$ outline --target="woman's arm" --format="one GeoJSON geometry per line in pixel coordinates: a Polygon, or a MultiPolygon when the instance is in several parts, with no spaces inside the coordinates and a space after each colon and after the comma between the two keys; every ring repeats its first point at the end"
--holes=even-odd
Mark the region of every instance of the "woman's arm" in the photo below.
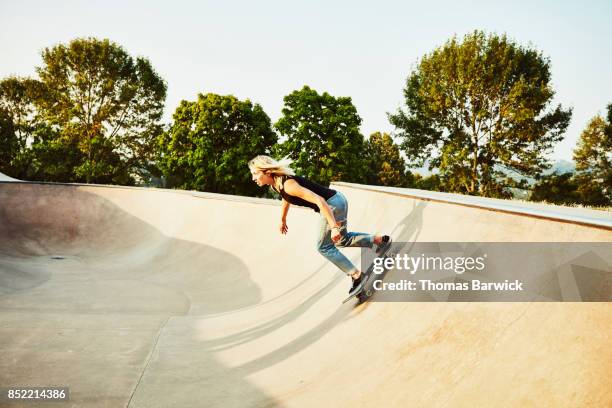
{"type": "Polygon", "coordinates": [[[287,214],[290,207],[290,203],[283,198],[282,201],[281,213],[281,217],[282,221],[286,221],[287,214]]]}
{"type": "Polygon", "coordinates": [[[287,224],[286,223],[286,219],[288,211],[290,207],[290,203],[288,202],[284,199],[282,199],[281,216],[281,224],[279,228],[282,234],[286,234],[288,230],[287,224]]]}
{"type": "Polygon", "coordinates": [[[331,228],[338,226],[335,219],[332,211],[326,201],[322,197],[310,190],[301,186],[293,179],[289,179],[284,184],[284,189],[288,194],[299,197],[318,206],[321,213],[326,219],[330,227],[331,228]]]}

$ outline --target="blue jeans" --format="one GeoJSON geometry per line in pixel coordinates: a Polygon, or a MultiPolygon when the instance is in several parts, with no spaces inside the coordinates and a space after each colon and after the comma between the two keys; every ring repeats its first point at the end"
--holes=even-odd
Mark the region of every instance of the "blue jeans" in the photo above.
{"type": "Polygon", "coordinates": [[[336,221],[342,224],[340,231],[341,237],[339,241],[335,244],[331,239],[331,228],[323,214],[321,214],[320,221],[320,229],[319,238],[317,244],[317,250],[326,258],[349,276],[353,274],[357,269],[351,261],[337,249],[340,247],[367,247],[372,248],[374,244],[374,235],[356,232],[347,232],[347,225],[348,203],[343,194],[338,191],[335,195],[328,199],[327,202],[332,211],[336,221]]]}

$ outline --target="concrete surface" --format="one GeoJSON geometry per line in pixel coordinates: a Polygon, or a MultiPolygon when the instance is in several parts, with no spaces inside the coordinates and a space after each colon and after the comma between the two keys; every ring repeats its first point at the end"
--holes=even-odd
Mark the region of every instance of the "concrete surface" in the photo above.
{"type": "Polygon", "coordinates": [[[18,181],[18,180],[8,176],[2,173],[0,173],[0,181],[18,181]]]}
{"type": "MultiPolygon", "coordinates": [[[[69,403],[44,403],[39,406],[110,407],[474,407],[612,407],[612,303],[393,303],[341,304],[351,282],[315,251],[316,213],[292,207],[288,219],[289,235],[278,234],[280,205],[275,201],[199,193],[118,187],[0,182],[0,386],[70,386],[69,403]]],[[[397,191],[374,191],[351,184],[335,185],[349,197],[349,230],[390,232],[397,241],[612,242],[609,213],[572,210],[604,223],[537,217],[467,205],[401,194],[397,191]]],[[[347,249],[343,251],[358,262],[358,249],[347,249]]]]}

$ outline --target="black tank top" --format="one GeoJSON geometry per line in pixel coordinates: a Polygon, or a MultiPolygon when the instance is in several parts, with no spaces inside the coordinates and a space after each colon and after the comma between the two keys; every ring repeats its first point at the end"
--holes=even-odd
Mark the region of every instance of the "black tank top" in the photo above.
{"type": "Polygon", "coordinates": [[[277,191],[275,187],[274,188],[286,201],[292,204],[312,208],[315,212],[319,212],[318,206],[299,197],[293,196],[285,192],[284,188],[284,184],[287,179],[293,179],[301,186],[308,189],[327,200],[336,194],[336,190],[328,188],[299,176],[282,176],[281,190],[277,191]]]}

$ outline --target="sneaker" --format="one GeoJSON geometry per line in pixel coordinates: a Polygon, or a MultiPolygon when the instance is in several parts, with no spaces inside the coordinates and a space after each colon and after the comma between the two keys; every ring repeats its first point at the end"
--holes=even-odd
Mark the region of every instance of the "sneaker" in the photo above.
{"type": "Polygon", "coordinates": [[[376,251],[377,255],[381,255],[385,253],[389,248],[391,245],[392,241],[391,237],[387,235],[383,235],[381,243],[377,246],[376,251]]]}
{"type": "Polygon", "coordinates": [[[360,290],[365,282],[364,278],[365,276],[363,272],[362,272],[358,279],[352,279],[352,286],[350,290],[349,291],[349,295],[352,296],[352,295],[360,290]]]}

